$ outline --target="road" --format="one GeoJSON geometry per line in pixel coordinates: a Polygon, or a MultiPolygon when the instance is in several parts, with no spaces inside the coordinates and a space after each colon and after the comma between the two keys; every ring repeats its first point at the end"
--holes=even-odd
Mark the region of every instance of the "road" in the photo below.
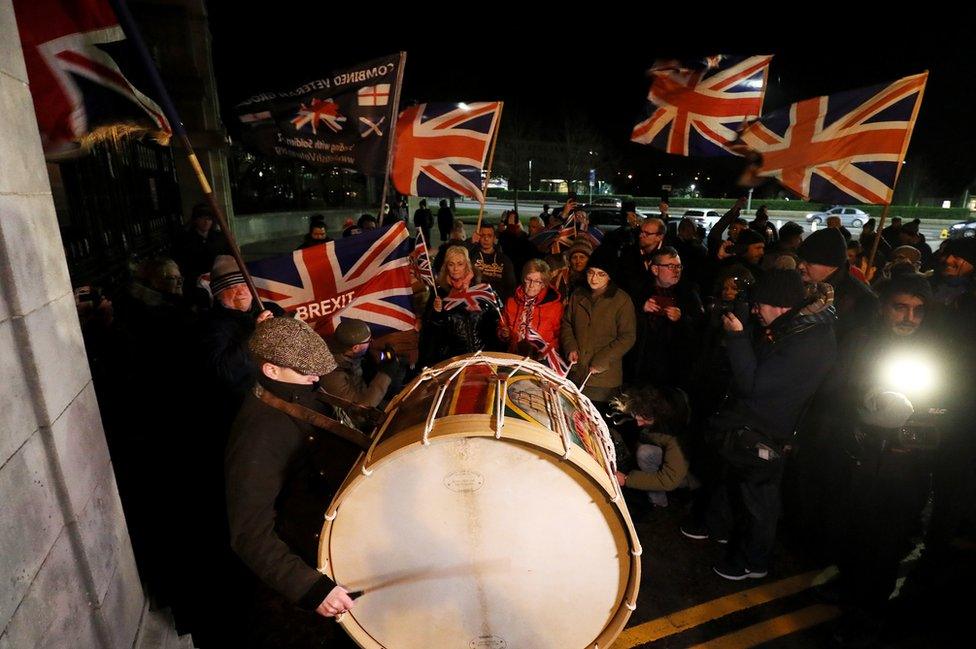
{"type": "MultiPolygon", "coordinates": [[[[807,232],[811,231],[811,227],[805,220],[806,211],[771,210],[769,215],[777,228],[787,221],[793,221],[801,224],[807,232]]],[[[952,221],[923,220],[920,229],[927,242],[940,241],[942,229],[947,228],[952,221]]],[[[512,209],[514,202],[489,199],[486,205],[486,214],[497,219],[504,210],[512,209]]],[[[523,223],[531,216],[539,214],[542,210],[542,203],[534,201],[527,202],[519,201],[519,210],[523,223]]],[[[459,200],[455,203],[458,207],[478,209],[478,203],[473,201],[464,201],[459,200]]],[[[671,208],[671,215],[679,217],[684,214],[685,208],[671,208]]],[[[748,219],[754,215],[754,211],[744,211],[743,216],[748,219]]],[[[652,210],[640,209],[645,213],[656,213],[656,209],[652,210]]],[[[721,214],[726,211],[722,208],[714,208],[721,214]]],[[[851,229],[855,237],[858,233],[851,229]]],[[[465,217],[465,221],[472,220],[465,217]]]]}

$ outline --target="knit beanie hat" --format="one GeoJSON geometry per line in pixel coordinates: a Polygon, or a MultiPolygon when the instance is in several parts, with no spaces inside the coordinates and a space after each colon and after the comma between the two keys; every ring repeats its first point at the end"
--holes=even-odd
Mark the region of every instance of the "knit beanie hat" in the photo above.
{"type": "Polygon", "coordinates": [[[797,252],[800,258],[805,262],[834,267],[841,267],[847,259],[846,248],[846,241],[843,234],[839,229],[829,228],[811,233],[801,244],[797,252]]]}
{"type": "Polygon", "coordinates": [[[603,246],[598,246],[590,256],[586,266],[587,270],[591,268],[597,268],[609,274],[613,273],[616,267],[616,257],[614,251],[603,246]]]}
{"type": "Polygon", "coordinates": [[[765,237],[759,232],[750,228],[747,228],[738,233],[735,243],[735,248],[736,254],[744,254],[750,245],[758,243],[766,243],[765,237]]]}
{"type": "Polygon", "coordinates": [[[265,320],[257,325],[249,341],[249,349],[257,359],[290,369],[304,375],[325,375],[336,369],[337,365],[325,342],[311,327],[301,320],[285,317],[273,317],[265,320]]]}
{"type": "Polygon", "coordinates": [[[229,255],[219,255],[215,258],[211,272],[210,287],[212,295],[216,295],[220,292],[234,285],[246,283],[244,277],[235,259],[229,255]]]}
{"type": "Polygon", "coordinates": [[[577,253],[581,253],[589,257],[593,254],[593,244],[584,238],[577,238],[566,252],[567,259],[572,257],[573,254],[577,253]]]}
{"type": "Polygon", "coordinates": [[[976,238],[963,238],[951,240],[947,245],[946,252],[960,258],[976,266],[976,238]]]}
{"type": "Polygon", "coordinates": [[[805,296],[804,286],[800,273],[794,270],[776,269],[774,268],[763,274],[759,279],[753,292],[753,301],[759,304],[765,304],[770,306],[792,308],[799,306],[803,303],[805,296]]]}

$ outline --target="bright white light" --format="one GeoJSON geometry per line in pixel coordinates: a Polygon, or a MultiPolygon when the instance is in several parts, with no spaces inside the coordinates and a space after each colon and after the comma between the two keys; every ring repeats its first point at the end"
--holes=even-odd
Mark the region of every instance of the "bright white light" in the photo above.
{"type": "Polygon", "coordinates": [[[457,105],[458,108],[465,111],[470,110],[470,106],[467,103],[463,102],[459,102],[457,105]]]}
{"type": "Polygon", "coordinates": [[[942,203],[942,208],[946,209],[951,208],[951,201],[949,200],[944,200],[942,203]]]}
{"type": "Polygon", "coordinates": [[[691,184],[690,186],[690,190],[693,191],[695,190],[696,186],[695,184],[691,184]]]}
{"type": "Polygon", "coordinates": [[[627,175],[628,180],[631,180],[633,177],[632,173],[627,175]]]}
{"type": "Polygon", "coordinates": [[[263,177],[263,171],[259,171],[257,175],[259,176],[257,177],[263,177]]]}
{"type": "Polygon", "coordinates": [[[931,360],[922,355],[902,354],[885,359],[881,366],[881,377],[884,386],[914,396],[932,393],[937,383],[936,369],[931,360]]]}
{"type": "Polygon", "coordinates": [[[743,85],[750,88],[759,89],[763,87],[763,79],[752,79],[750,80],[746,80],[743,85]]]}

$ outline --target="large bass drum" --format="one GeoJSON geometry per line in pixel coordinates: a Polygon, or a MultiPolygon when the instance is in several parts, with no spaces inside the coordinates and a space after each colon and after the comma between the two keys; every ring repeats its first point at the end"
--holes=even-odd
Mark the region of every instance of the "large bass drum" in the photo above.
{"type": "Polygon", "coordinates": [[[605,424],[594,406],[574,385],[538,363],[507,354],[480,354],[455,358],[425,370],[388,405],[385,422],[330,504],[320,541],[319,570],[351,591],[363,591],[354,608],[338,621],[359,645],[366,648],[565,649],[608,647],[624,627],[635,605],[640,576],[640,546],[616,479],[613,447],[605,424]]]}

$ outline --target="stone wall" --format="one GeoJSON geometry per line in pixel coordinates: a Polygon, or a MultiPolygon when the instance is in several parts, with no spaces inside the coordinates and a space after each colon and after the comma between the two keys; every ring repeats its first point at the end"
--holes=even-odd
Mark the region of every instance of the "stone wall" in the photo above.
{"type": "Polygon", "coordinates": [[[133,647],[146,600],[139,580],[103,432],[76,312],[37,128],[11,0],[0,0],[0,396],[0,590],[0,649],[20,649],[28,647],[123,648],[133,647]]]}

